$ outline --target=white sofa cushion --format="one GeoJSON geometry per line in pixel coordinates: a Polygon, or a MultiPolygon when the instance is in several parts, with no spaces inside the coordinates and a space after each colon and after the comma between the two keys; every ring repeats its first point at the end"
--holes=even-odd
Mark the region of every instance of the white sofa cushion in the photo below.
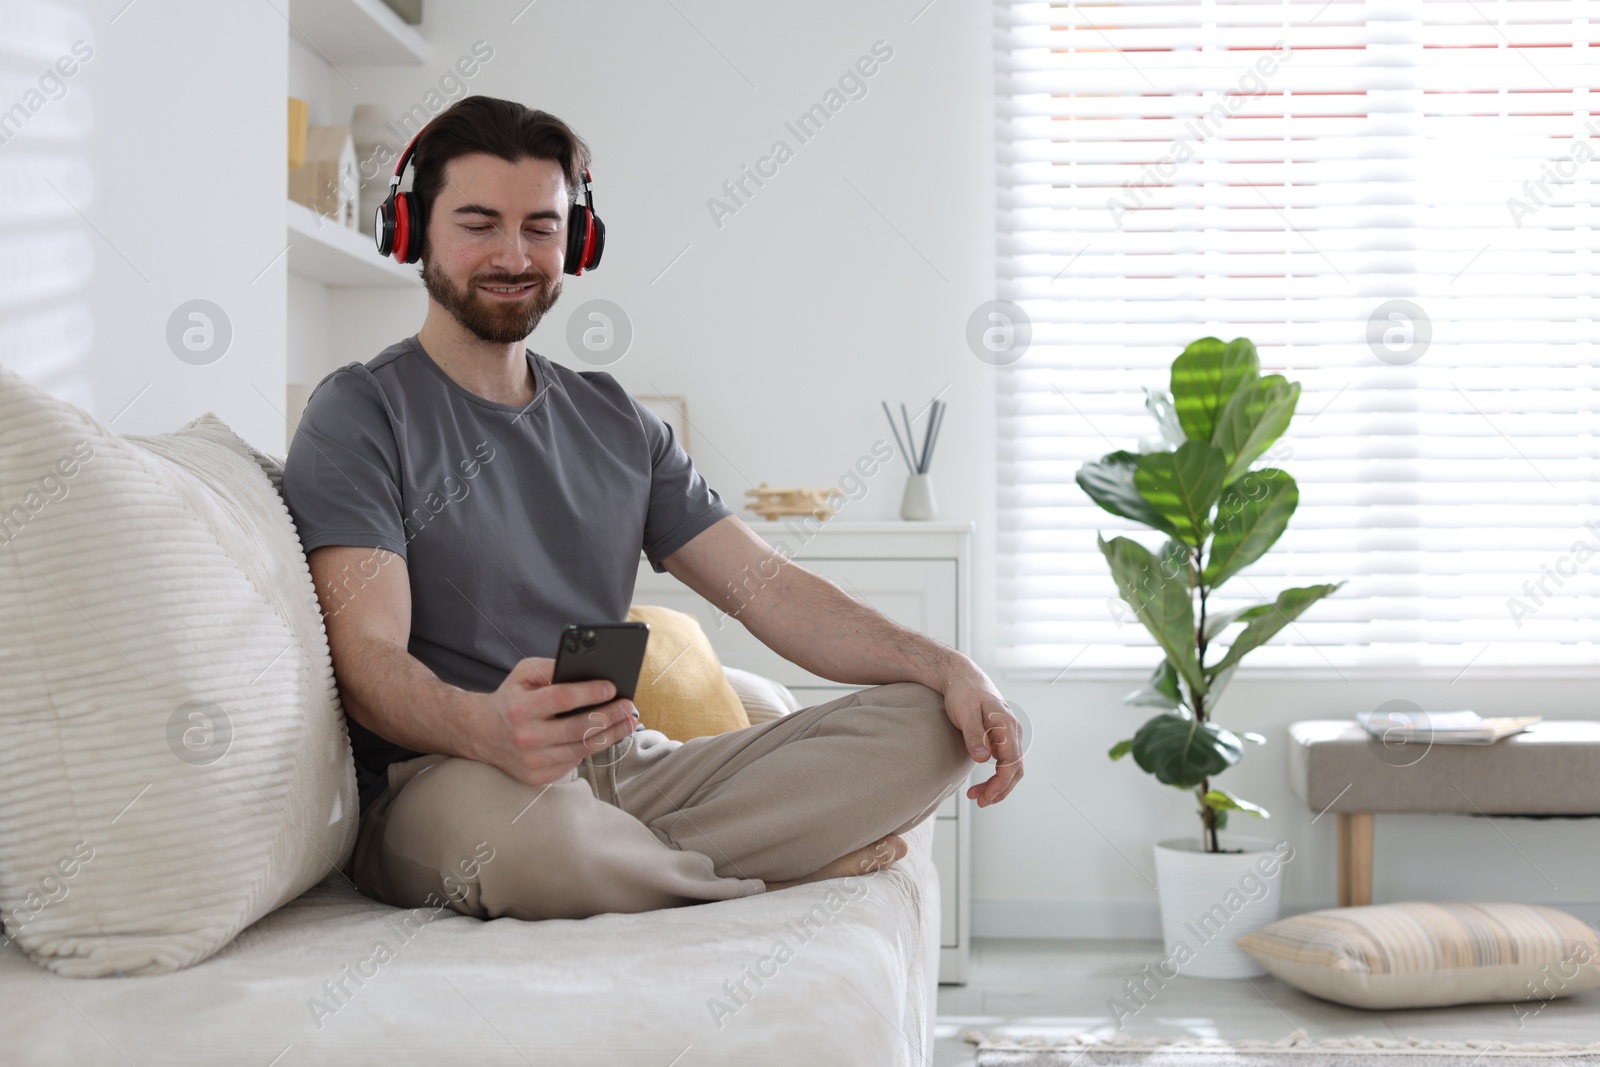
{"type": "Polygon", "coordinates": [[[939,918],[937,875],[931,857],[933,818],[907,832],[908,854],[887,871],[859,879],[866,891],[843,893],[840,878],[731,900],[636,914],[605,914],[581,920],[480,920],[432,908],[398,909],[364,898],[338,873],[254,925],[213,958],[186,971],[152,980],[51,984],[12,948],[0,948],[0,1055],[7,1067],[214,1067],[219,1064],[289,1067],[464,1063],[479,1067],[622,1067],[744,1067],[798,1064],[837,1067],[925,1067],[932,1062],[939,918]],[[773,952],[780,940],[793,955],[773,952]]]}
{"type": "Polygon", "coordinates": [[[172,434],[126,437],[0,366],[0,646],[0,914],[9,937],[36,962],[62,976],[151,975],[177,970],[213,955],[250,924],[314,885],[350,855],[357,827],[355,778],[322,622],[299,538],[272,481],[277,461],[255,451],[210,412],[172,434]]]}
{"type": "Polygon", "coordinates": [[[767,722],[800,709],[799,701],[788,688],[769,678],[750,671],[723,665],[723,672],[743,705],[751,726],[767,722]]]}

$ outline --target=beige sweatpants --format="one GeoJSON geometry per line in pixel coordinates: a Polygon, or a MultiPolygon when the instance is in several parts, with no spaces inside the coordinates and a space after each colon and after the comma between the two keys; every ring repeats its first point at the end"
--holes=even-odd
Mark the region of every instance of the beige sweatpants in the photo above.
{"type": "Polygon", "coordinates": [[[348,873],[362,893],[396,907],[446,906],[476,918],[581,918],[608,912],[629,913],[763,893],[766,882],[799,878],[890,833],[906,833],[967,781],[973,766],[961,735],[945,715],[941,696],[918,683],[874,686],[746,729],[679,742],[645,729],[588,758],[565,779],[543,786],[527,786],[489,765],[457,757],[428,755],[389,766],[389,785],[364,813],[348,873]]]}

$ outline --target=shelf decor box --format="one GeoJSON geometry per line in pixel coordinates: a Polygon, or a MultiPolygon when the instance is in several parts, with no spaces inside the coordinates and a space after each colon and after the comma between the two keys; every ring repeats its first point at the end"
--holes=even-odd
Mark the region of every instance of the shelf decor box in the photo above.
{"type": "Polygon", "coordinates": [[[308,128],[303,165],[290,169],[288,177],[288,197],[343,226],[354,229],[359,226],[356,214],[360,185],[355,151],[350,127],[346,125],[313,125],[308,128]]]}

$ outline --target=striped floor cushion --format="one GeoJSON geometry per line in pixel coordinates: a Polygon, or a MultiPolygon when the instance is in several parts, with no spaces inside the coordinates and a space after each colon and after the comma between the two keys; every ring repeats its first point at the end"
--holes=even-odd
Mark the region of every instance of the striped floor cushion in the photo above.
{"type": "Polygon", "coordinates": [[[1408,903],[1329,909],[1283,919],[1238,939],[1238,946],[1276,977],[1314,996],[1356,1007],[1387,1009],[1552,999],[1600,987],[1600,935],[1583,921],[1551,907],[1515,903],[1408,903]]]}

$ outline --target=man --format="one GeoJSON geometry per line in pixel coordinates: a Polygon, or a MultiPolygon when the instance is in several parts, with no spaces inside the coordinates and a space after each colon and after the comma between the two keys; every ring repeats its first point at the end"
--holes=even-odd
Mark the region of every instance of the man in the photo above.
{"type": "Polygon", "coordinates": [[[901,837],[966,780],[973,762],[996,758],[996,774],[966,793],[984,806],[1001,800],[1021,777],[1020,727],[987,677],[964,655],[899,626],[773,551],[706,485],[666,425],[602,371],[571,372],[523,345],[560,293],[573,203],[589,149],[561,120],[513,102],[473,95],[435,118],[416,142],[413,196],[424,231],[423,278],[431,301],[421,330],[365,364],[352,362],[324,378],[312,393],[287,459],[282,491],[309,557],[357,764],[363,818],[350,874],[364,893],[404,908],[440,901],[476,917],[582,917],[723,899],[886,867],[905,854],[901,837]],[[818,675],[871,688],[755,727],[680,743],[637,725],[638,712],[606,682],[550,683],[551,657],[565,623],[622,620],[630,603],[641,548],[648,559],[732,615],[775,651],[818,675]],[[778,571],[747,604],[735,596],[735,578],[778,571]]]}

